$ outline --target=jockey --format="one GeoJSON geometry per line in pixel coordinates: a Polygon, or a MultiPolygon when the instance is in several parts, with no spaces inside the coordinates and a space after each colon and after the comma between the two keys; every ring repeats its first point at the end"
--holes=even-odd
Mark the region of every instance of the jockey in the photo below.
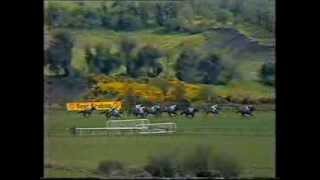
{"type": "Polygon", "coordinates": [[[177,105],[172,105],[168,108],[172,111],[174,111],[177,105]]]}
{"type": "Polygon", "coordinates": [[[188,107],[187,111],[188,109],[188,112],[193,112],[194,110],[194,108],[192,107],[188,107]]]}
{"type": "Polygon", "coordinates": [[[142,104],[139,104],[135,105],[135,108],[138,109],[143,106],[142,104]]]}
{"type": "Polygon", "coordinates": [[[245,108],[246,111],[250,111],[250,105],[246,105],[245,108]]]}
{"type": "Polygon", "coordinates": [[[216,112],[218,107],[218,105],[216,104],[212,106],[211,107],[212,112],[216,112]]]}
{"type": "Polygon", "coordinates": [[[120,113],[119,112],[117,109],[113,108],[112,108],[111,112],[115,113],[116,114],[120,113]]]}
{"type": "Polygon", "coordinates": [[[118,110],[114,108],[111,109],[111,114],[112,116],[116,116],[120,114],[118,110]]]}
{"type": "Polygon", "coordinates": [[[137,109],[139,113],[142,113],[140,114],[144,113],[144,111],[145,107],[143,106],[139,106],[141,107],[137,107],[139,108],[137,109]]]}
{"type": "Polygon", "coordinates": [[[160,106],[158,105],[153,105],[151,108],[152,112],[155,112],[160,109],[160,106]]]}

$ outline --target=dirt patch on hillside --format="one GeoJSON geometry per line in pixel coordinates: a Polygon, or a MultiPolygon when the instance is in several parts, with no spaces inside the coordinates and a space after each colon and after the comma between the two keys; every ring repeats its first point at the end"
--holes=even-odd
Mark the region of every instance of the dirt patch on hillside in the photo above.
{"type": "Polygon", "coordinates": [[[235,56],[241,56],[247,54],[257,55],[258,56],[263,59],[272,59],[274,55],[274,45],[263,45],[258,42],[258,41],[249,38],[235,29],[231,28],[214,28],[216,29],[211,29],[205,33],[205,35],[209,42],[207,46],[207,48],[214,49],[227,49],[231,50],[232,54],[235,56]]]}

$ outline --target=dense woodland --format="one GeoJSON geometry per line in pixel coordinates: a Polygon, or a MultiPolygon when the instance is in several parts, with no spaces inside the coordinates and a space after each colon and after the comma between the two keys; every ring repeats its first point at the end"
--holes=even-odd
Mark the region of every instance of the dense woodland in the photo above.
{"type": "Polygon", "coordinates": [[[51,2],[47,9],[45,18],[48,25],[54,27],[77,28],[104,28],[125,31],[132,31],[140,29],[159,26],[164,27],[169,31],[178,31],[194,33],[202,31],[214,24],[222,24],[222,25],[246,22],[260,27],[268,31],[273,32],[275,23],[275,0],[186,0],[184,1],[149,1],[122,1],[94,3],[88,4],[88,2],[80,2],[76,5],[71,5],[51,2]]]}

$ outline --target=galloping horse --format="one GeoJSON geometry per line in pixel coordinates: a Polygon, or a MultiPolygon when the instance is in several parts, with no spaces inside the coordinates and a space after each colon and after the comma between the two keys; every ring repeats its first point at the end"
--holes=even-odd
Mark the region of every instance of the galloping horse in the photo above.
{"type": "Polygon", "coordinates": [[[174,114],[176,117],[178,109],[177,105],[172,105],[170,106],[166,106],[160,111],[163,112],[167,112],[170,117],[172,117],[174,114]]]}
{"type": "Polygon", "coordinates": [[[144,106],[140,104],[136,105],[133,111],[133,114],[138,117],[145,118],[148,114],[145,106],[144,106]]]}
{"type": "Polygon", "coordinates": [[[92,107],[89,109],[78,112],[84,116],[82,117],[89,117],[93,112],[94,111],[96,110],[95,107],[92,107]]]}
{"type": "Polygon", "coordinates": [[[153,115],[159,115],[161,113],[161,109],[160,105],[154,105],[149,108],[146,108],[145,110],[148,116],[150,114],[153,115]]]}
{"type": "Polygon", "coordinates": [[[253,112],[255,111],[255,107],[252,105],[246,105],[248,106],[241,107],[237,112],[237,113],[241,113],[242,116],[246,117],[253,116],[253,112]]]}
{"type": "Polygon", "coordinates": [[[219,113],[220,107],[216,104],[212,106],[206,111],[207,114],[212,113],[214,115],[218,115],[219,113]]]}
{"type": "Polygon", "coordinates": [[[122,113],[118,110],[113,108],[114,109],[112,109],[109,111],[104,111],[101,113],[106,115],[105,116],[107,120],[113,118],[121,118],[122,113]]]}
{"type": "Polygon", "coordinates": [[[191,107],[189,107],[185,109],[179,114],[181,115],[185,114],[186,118],[187,117],[191,116],[193,118],[194,117],[196,112],[200,112],[199,111],[197,108],[191,107]]]}

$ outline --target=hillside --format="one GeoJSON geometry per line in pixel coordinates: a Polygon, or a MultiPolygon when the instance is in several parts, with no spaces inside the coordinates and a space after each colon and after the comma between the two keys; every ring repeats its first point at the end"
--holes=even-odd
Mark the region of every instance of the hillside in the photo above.
{"type": "MultiPolygon", "coordinates": [[[[64,78],[58,86],[53,86],[52,94],[47,96],[57,97],[68,91],[65,95],[72,94],[72,98],[64,98],[70,100],[82,98],[91,93],[90,87],[76,88],[80,91],[74,91],[64,87],[67,81],[73,82],[73,78],[81,79],[82,84],[87,82],[87,78],[102,75],[113,77],[120,76],[125,79],[132,79],[137,82],[144,78],[150,79],[159,78],[167,79],[165,81],[176,80],[185,81],[186,84],[190,84],[201,89],[206,88],[212,89],[213,93],[222,97],[235,97],[239,99],[254,98],[252,99],[274,98],[274,87],[262,83],[260,74],[262,66],[267,62],[274,61],[274,34],[265,25],[251,19],[246,18],[246,13],[242,14],[244,19],[239,21],[237,16],[232,15],[233,11],[226,10],[224,5],[215,10],[213,16],[199,13],[195,9],[202,4],[197,4],[191,12],[189,6],[177,4],[167,4],[159,6],[168,13],[167,17],[180,18],[179,14],[183,13],[187,23],[176,24],[166,19],[158,19],[154,16],[146,20],[141,16],[141,24],[132,24],[140,14],[122,20],[121,12],[136,8],[135,12],[151,14],[158,11],[144,8],[149,6],[155,8],[159,7],[152,4],[136,3],[136,7],[127,2],[117,3],[110,2],[106,4],[69,2],[65,3],[49,2],[46,26],[50,27],[48,36],[59,32],[68,33],[72,40],[72,46],[63,49],[70,48],[69,61],[52,69],[54,58],[45,67],[47,75],[72,73],[72,75],[64,78]],[[210,70],[206,64],[198,70],[191,66],[200,66],[207,59],[212,53],[220,60],[216,67],[213,63],[212,68],[223,68],[215,73],[210,73],[215,69],[210,70]],[[177,64],[181,63],[182,54],[191,50],[196,50],[196,57],[200,58],[191,63],[183,59],[185,65],[177,69],[177,64]],[[124,38],[135,42],[133,50],[128,54],[121,49],[124,38]],[[211,76],[218,73],[217,80],[206,81],[197,79],[204,78],[202,72],[207,71],[211,76]],[[130,63],[138,63],[136,75],[126,73],[130,63]],[[223,83],[219,83],[222,76],[226,76],[228,80],[223,79],[223,83]],[[155,55],[149,53],[160,53],[153,59],[149,59],[155,55]],[[150,52],[142,52],[146,46],[150,52]],[[151,76],[144,73],[154,73],[160,71],[151,76]],[[103,25],[103,22],[108,20],[109,24],[103,25]],[[160,26],[153,25],[156,21],[160,26]],[[171,8],[177,8],[176,13],[171,8]],[[132,27],[126,30],[118,29],[132,27]],[[147,60],[140,60],[145,56],[147,60]],[[126,23],[124,27],[120,22],[126,23]],[[69,16],[75,13],[79,15],[69,16]],[[116,19],[117,25],[113,24],[116,19]],[[81,19],[82,15],[86,19],[81,19]],[[165,23],[170,22],[170,26],[165,23]],[[191,79],[186,77],[190,75],[191,79]],[[200,76],[195,78],[191,76],[200,76]],[[72,19],[76,17],[80,19],[72,19]],[[92,49],[95,53],[91,53],[92,49]]],[[[57,56],[64,61],[68,58],[61,57],[61,53],[57,56]]],[[[145,83],[152,89],[151,84],[145,83]]],[[[77,87],[75,84],[68,87],[77,87]]],[[[57,98],[51,98],[53,102],[57,98]]],[[[212,2],[202,1],[210,4],[212,2]]],[[[108,90],[103,92],[108,94],[108,90]]]]}

